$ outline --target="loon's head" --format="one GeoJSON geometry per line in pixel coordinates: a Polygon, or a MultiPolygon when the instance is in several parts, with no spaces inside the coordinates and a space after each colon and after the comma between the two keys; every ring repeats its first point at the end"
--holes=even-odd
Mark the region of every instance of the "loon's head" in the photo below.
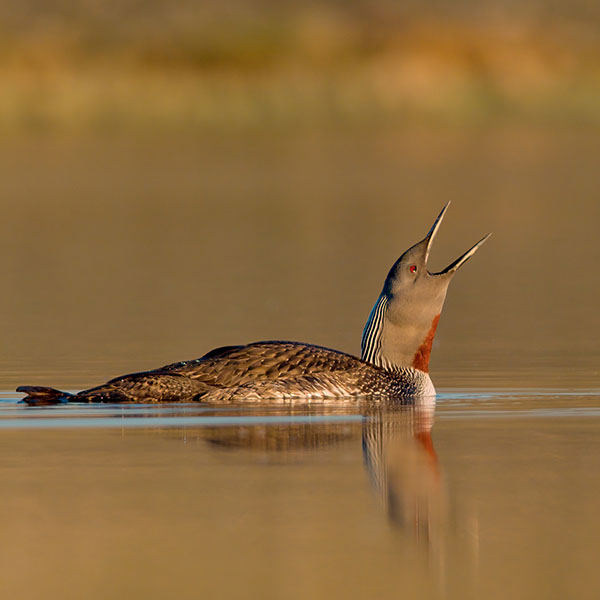
{"type": "Polygon", "coordinates": [[[427,263],[432,244],[448,207],[449,202],[442,210],[425,238],[407,250],[394,264],[389,272],[380,295],[372,310],[364,330],[361,347],[363,359],[383,367],[411,367],[427,372],[431,347],[449,284],[455,273],[478,249],[489,238],[490,233],[440,272],[434,273],[428,270],[427,263]]]}

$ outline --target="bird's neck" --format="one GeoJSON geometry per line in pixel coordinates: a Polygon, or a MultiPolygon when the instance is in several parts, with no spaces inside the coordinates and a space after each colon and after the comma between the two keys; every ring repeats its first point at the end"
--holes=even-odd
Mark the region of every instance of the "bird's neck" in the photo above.
{"type": "Polygon", "coordinates": [[[400,312],[396,314],[390,310],[388,295],[382,293],[375,304],[370,314],[364,329],[361,344],[361,358],[370,363],[389,370],[396,370],[408,368],[414,368],[425,373],[429,372],[429,362],[433,341],[439,320],[441,314],[433,315],[417,311],[408,318],[400,312]]]}

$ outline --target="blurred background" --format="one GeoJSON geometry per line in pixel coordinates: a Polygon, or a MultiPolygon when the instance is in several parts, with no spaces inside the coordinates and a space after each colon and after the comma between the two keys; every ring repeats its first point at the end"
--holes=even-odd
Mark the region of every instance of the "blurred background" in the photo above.
{"type": "Polygon", "coordinates": [[[362,328],[390,265],[406,248],[421,239],[446,201],[453,202],[431,256],[432,267],[443,268],[490,230],[495,235],[454,279],[434,347],[431,376],[439,387],[539,386],[597,387],[600,322],[598,311],[600,133],[600,5],[589,0],[476,2],[439,0],[429,3],[380,0],[274,2],[270,0],[191,1],[82,0],[78,2],[9,0],[0,4],[0,274],[4,286],[0,299],[0,388],[27,383],[83,388],[116,375],[202,355],[215,346],[265,339],[296,339],[358,353],[362,328]]]}

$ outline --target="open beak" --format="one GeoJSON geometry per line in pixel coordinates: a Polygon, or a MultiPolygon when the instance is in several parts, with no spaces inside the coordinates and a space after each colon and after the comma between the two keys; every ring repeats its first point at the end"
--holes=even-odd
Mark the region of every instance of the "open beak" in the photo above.
{"type": "MultiPolygon", "coordinates": [[[[479,248],[491,235],[491,232],[483,238],[458,258],[444,269],[438,273],[432,274],[435,275],[453,274],[471,257],[472,257],[479,248]]],[[[428,234],[421,243],[425,243],[424,262],[426,266],[432,244],[432,243],[438,231],[444,216],[451,202],[448,202],[444,207],[436,219],[428,234]]]]}
{"type": "Polygon", "coordinates": [[[453,274],[471,257],[472,257],[479,248],[492,234],[490,233],[483,238],[448,266],[438,274],[446,274],[450,273],[453,274]]]}

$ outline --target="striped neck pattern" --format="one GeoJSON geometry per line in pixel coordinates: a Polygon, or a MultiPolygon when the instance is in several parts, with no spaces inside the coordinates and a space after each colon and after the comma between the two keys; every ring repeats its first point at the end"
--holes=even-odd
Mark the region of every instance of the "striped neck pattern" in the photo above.
{"type": "Polygon", "coordinates": [[[383,292],[379,297],[372,309],[363,332],[361,344],[361,358],[365,361],[380,367],[387,368],[391,366],[383,357],[381,353],[383,327],[384,319],[388,303],[387,295],[383,292]]]}

